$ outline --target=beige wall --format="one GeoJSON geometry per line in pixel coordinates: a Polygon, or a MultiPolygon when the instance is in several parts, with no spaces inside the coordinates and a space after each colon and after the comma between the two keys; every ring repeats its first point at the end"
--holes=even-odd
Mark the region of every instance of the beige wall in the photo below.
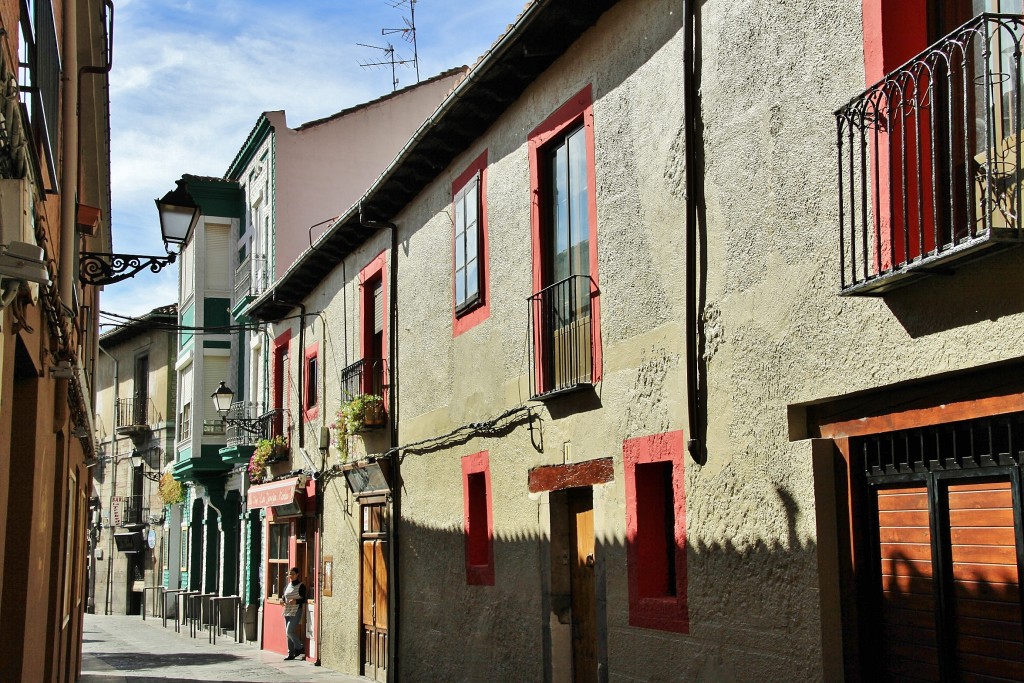
{"type": "MultiPolygon", "coordinates": [[[[406,678],[544,678],[547,656],[554,678],[565,674],[566,630],[553,616],[546,564],[559,543],[550,530],[550,496],[526,491],[529,468],[562,463],[567,443],[574,461],[613,457],[614,481],[593,492],[609,676],[675,680],[821,680],[823,676],[812,442],[791,439],[791,406],[1019,357],[1024,321],[1020,303],[978,293],[1021,291],[1020,253],[1007,252],[966,267],[951,278],[931,278],[883,299],[839,298],[834,109],[864,88],[860,5],[710,1],[701,5],[701,106],[706,206],[706,273],[707,463],[685,460],[690,632],[686,635],[629,626],[622,449],[624,439],[687,428],[685,403],[684,190],[681,3],[664,0],[625,0],[610,11],[399,215],[399,444],[407,444],[493,417],[526,401],[526,299],[531,293],[529,183],[526,134],[586,84],[593,88],[604,377],[590,400],[579,394],[535,407],[534,432],[521,424],[498,438],[479,438],[403,459],[399,533],[402,615],[399,653],[406,678]],[[451,183],[485,148],[488,152],[487,203],[490,244],[490,318],[459,337],[452,339],[451,183]],[[489,450],[493,491],[496,585],[465,586],[460,457],[489,450]]],[[[344,671],[357,671],[357,509],[338,479],[326,485],[324,550],[335,557],[334,597],[324,599],[324,663],[344,671]]],[[[359,357],[356,274],[389,244],[383,230],[322,283],[305,303],[326,316],[325,367],[328,406],[338,404],[338,370],[359,357]]],[[[357,441],[357,453],[383,451],[389,444],[379,434],[357,441]]]]}

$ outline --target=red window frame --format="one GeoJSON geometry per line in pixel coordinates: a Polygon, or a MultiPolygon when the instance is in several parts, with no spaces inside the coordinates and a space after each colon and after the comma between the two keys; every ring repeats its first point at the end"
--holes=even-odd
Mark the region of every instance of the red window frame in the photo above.
{"type": "MultiPolygon", "coordinates": [[[[584,128],[587,161],[589,271],[594,283],[599,283],[595,150],[594,120],[592,86],[588,84],[531,131],[528,136],[528,150],[531,196],[531,249],[533,292],[539,292],[550,283],[545,281],[544,252],[545,241],[544,212],[549,190],[544,184],[543,166],[545,153],[549,143],[555,142],[582,123],[584,128]]],[[[596,383],[602,379],[601,308],[599,296],[592,296],[590,304],[593,329],[593,356],[592,381],[596,383]]],[[[543,391],[551,380],[541,373],[538,384],[543,391]]],[[[545,350],[538,347],[535,351],[539,359],[545,350]]]]}
{"type": "Polygon", "coordinates": [[[468,585],[494,585],[495,578],[493,518],[491,476],[488,451],[483,451],[461,458],[464,501],[464,528],[466,579],[468,585]]]}
{"type": "Polygon", "coordinates": [[[285,436],[285,426],[284,411],[290,403],[290,389],[288,380],[290,373],[289,365],[291,360],[290,348],[291,330],[287,329],[273,341],[273,381],[272,390],[273,410],[281,411],[274,417],[273,428],[275,432],[274,436],[285,436]]]}
{"type": "Polygon", "coordinates": [[[626,494],[626,526],[629,605],[629,624],[635,626],[684,633],[689,633],[687,588],[686,531],[683,431],[674,431],[631,439],[623,442],[623,456],[626,494]],[[659,513],[663,514],[665,481],[659,481],[655,469],[647,467],[658,463],[670,463],[672,474],[671,482],[673,519],[672,537],[674,541],[674,586],[667,590],[664,584],[665,576],[670,576],[664,539],[668,529],[658,525],[659,513]]]}
{"type": "MultiPolygon", "coordinates": [[[[359,272],[358,280],[360,284],[359,310],[360,316],[360,357],[365,361],[376,357],[370,355],[374,334],[373,327],[374,311],[373,290],[372,285],[379,280],[381,284],[381,290],[383,311],[382,332],[382,347],[380,351],[380,359],[384,362],[381,369],[384,388],[382,392],[386,411],[390,403],[387,388],[388,376],[385,370],[389,362],[389,290],[386,264],[388,251],[384,250],[379,254],[359,272]]],[[[364,364],[361,390],[365,393],[372,393],[373,387],[372,368],[364,364]]]]}
{"type": "Polygon", "coordinates": [[[453,338],[458,336],[485,320],[489,317],[489,251],[486,184],[487,180],[487,165],[488,153],[485,149],[452,184],[452,223],[453,227],[452,268],[453,275],[452,294],[453,338]],[[479,297],[476,303],[459,312],[456,299],[455,270],[455,250],[457,246],[455,228],[455,200],[459,192],[474,178],[479,178],[478,193],[478,238],[479,242],[478,251],[480,261],[479,266],[480,270],[479,297]]]}
{"type": "Polygon", "coordinates": [[[304,419],[308,422],[318,417],[319,401],[319,387],[317,375],[319,374],[315,367],[311,374],[310,360],[315,361],[315,366],[319,365],[318,351],[320,342],[315,342],[305,349],[302,373],[304,382],[302,402],[304,419]]]}

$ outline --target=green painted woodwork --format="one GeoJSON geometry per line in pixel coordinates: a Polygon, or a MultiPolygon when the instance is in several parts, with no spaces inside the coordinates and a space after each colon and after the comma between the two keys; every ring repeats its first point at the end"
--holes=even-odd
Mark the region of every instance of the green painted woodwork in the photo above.
{"type": "Polygon", "coordinates": [[[203,348],[212,348],[231,349],[231,341],[203,340],[203,348]]]}
{"type": "Polygon", "coordinates": [[[226,326],[230,325],[230,310],[231,306],[229,298],[221,297],[210,297],[204,299],[204,327],[226,326]]]}
{"type": "Polygon", "coordinates": [[[182,178],[186,180],[188,192],[199,206],[203,215],[209,217],[218,217],[242,219],[244,215],[244,200],[242,190],[236,182],[212,178],[199,177],[186,174],[182,178]]]}
{"type": "Polygon", "coordinates": [[[220,452],[222,445],[202,445],[199,457],[191,457],[191,449],[183,449],[179,454],[179,460],[173,467],[172,471],[174,478],[180,481],[198,481],[205,484],[217,479],[231,467],[221,459],[220,452]],[[182,457],[187,452],[190,457],[182,457]]]}
{"type": "MultiPolygon", "coordinates": [[[[181,312],[181,325],[187,327],[195,325],[195,311],[193,302],[181,312]]],[[[195,334],[191,331],[181,330],[179,337],[179,347],[183,348],[192,341],[195,334]]]]}
{"type": "Polygon", "coordinates": [[[220,449],[220,456],[224,463],[234,465],[248,463],[255,449],[255,445],[237,445],[235,446],[230,446],[220,449]]]}

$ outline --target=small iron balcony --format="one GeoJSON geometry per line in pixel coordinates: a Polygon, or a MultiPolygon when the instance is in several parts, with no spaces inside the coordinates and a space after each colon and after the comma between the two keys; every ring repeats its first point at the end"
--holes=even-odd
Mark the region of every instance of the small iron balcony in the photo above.
{"type": "Polygon", "coordinates": [[[252,446],[262,439],[268,439],[278,436],[289,437],[292,428],[289,411],[282,409],[277,409],[263,412],[257,403],[245,401],[239,401],[232,404],[227,414],[227,424],[225,431],[227,447],[246,446],[252,446]]]}
{"type": "Polygon", "coordinates": [[[148,397],[137,397],[133,398],[118,399],[116,404],[115,427],[118,434],[142,434],[151,430],[151,424],[156,421],[155,414],[155,406],[148,397]]]}
{"type": "Polygon", "coordinates": [[[547,287],[528,298],[529,314],[530,366],[529,370],[531,397],[537,399],[592,386],[594,373],[595,329],[592,314],[599,292],[593,279],[588,276],[572,276],[547,287]]]}
{"type": "Polygon", "coordinates": [[[1022,214],[1021,79],[1021,43],[1024,36],[1024,16],[983,14],[963,25],[890,74],[837,111],[841,295],[879,295],[928,273],[943,272],[995,249],[1024,241],[1020,218],[1022,214]]]}
{"type": "Polygon", "coordinates": [[[362,359],[351,364],[342,370],[341,386],[343,402],[347,402],[362,396],[375,396],[381,399],[367,403],[360,431],[382,428],[386,423],[386,415],[385,408],[388,404],[388,388],[387,361],[380,359],[362,359]]]}

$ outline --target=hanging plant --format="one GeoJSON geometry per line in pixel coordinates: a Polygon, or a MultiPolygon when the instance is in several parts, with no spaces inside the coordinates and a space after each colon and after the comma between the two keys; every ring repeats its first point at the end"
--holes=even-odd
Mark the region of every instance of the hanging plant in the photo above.
{"type": "Polygon", "coordinates": [[[346,432],[351,435],[364,430],[365,426],[374,426],[384,424],[383,397],[373,394],[361,394],[342,404],[340,412],[344,417],[346,432]]]}
{"type": "Polygon", "coordinates": [[[289,448],[288,440],[281,436],[276,436],[270,439],[262,439],[258,440],[248,466],[248,475],[251,483],[263,483],[268,477],[270,464],[283,458],[287,455],[289,448]]]}
{"type": "Polygon", "coordinates": [[[180,482],[174,479],[171,472],[165,472],[161,477],[158,486],[158,492],[164,504],[169,505],[184,502],[184,490],[180,482]]]}

